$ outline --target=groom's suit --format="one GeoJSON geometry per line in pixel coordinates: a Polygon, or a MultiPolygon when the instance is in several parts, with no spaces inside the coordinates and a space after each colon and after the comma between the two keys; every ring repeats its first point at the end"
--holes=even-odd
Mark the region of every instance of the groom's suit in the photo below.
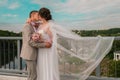
{"type": "MultiPolygon", "coordinates": [[[[22,46],[21,55],[20,56],[24,59],[26,60],[28,75],[28,80],[36,80],[37,75],[36,70],[36,66],[37,54],[38,54],[37,51],[38,53],[37,49],[38,48],[36,48],[32,46],[31,46],[29,42],[30,42],[31,34],[32,34],[36,31],[33,29],[33,26],[29,24],[26,24],[23,29],[22,34],[23,42],[22,46]]],[[[45,43],[39,43],[39,47],[44,48],[45,47],[45,43]]]]}

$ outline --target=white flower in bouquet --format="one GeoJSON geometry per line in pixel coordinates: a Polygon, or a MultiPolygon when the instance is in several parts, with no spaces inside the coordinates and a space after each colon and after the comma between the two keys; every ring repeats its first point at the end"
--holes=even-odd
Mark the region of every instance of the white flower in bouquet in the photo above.
{"type": "Polygon", "coordinates": [[[38,33],[33,33],[32,36],[32,40],[37,41],[40,39],[40,34],[38,33]]]}
{"type": "Polygon", "coordinates": [[[41,36],[44,32],[43,30],[39,30],[38,32],[41,36]]]}

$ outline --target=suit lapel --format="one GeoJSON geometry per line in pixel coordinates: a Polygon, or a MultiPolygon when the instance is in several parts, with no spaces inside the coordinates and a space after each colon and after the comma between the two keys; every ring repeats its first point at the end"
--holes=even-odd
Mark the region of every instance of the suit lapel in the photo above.
{"type": "Polygon", "coordinates": [[[32,25],[30,25],[31,31],[34,32],[35,32],[35,31],[32,25]]]}

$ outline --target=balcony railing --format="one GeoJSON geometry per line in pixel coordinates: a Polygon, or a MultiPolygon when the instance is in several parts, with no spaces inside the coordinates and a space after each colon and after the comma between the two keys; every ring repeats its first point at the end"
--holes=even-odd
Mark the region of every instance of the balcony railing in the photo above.
{"type": "MultiPolygon", "coordinates": [[[[25,63],[20,57],[20,53],[22,42],[22,38],[20,37],[0,37],[0,74],[6,74],[15,75],[19,75],[25,73],[26,73],[25,67],[25,63]]],[[[26,75],[22,75],[20,76],[24,76],[26,75]]]]}
{"type": "MultiPolygon", "coordinates": [[[[22,44],[22,38],[20,37],[0,37],[0,74],[7,75],[23,76],[26,76],[27,72],[26,69],[26,65],[24,61],[24,59],[23,61],[20,57],[20,52],[22,44]]],[[[94,77],[95,76],[97,76],[97,78],[94,80],[97,80],[98,76],[99,77],[101,77],[101,64],[96,68],[95,73],[94,77]]],[[[120,39],[120,37],[115,37],[115,42],[116,40],[119,41],[120,39]]],[[[116,73],[117,73],[115,70],[115,78],[117,78],[116,73]]],[[[115,64],[115,68],[117,65],[118,64],[115,64]]],[[[114,46],[116,45],[113,45],[114,49],[115,48],[114,46]]],[[[102,80],[106,80],[104,79],[99,79],[102,80]]],[[[88,80],[92,80],[94,79],[90,79],[88,80]]],[[[111,78],[110,80],[112,80],[111,78]]]]}

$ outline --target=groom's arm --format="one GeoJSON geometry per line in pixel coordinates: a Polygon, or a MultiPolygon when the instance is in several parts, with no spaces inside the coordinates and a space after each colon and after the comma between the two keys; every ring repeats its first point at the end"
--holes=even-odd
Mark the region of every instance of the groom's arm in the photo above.
{"type": "Polygon", "coordinates": [[[41,43],[33,41],[34,40],[29,40],[29,45],[33,47],[40,48],[45,48],[45,46],[46,48],[45,43],[41,43]]]}
{"type": "Polygon", "coordinates": [[[36,42],[32,40],[29,40],[29,45],[36,48],[50,48],[51,46],[51,44],[47,42],[45,43],[36,42]]]}

